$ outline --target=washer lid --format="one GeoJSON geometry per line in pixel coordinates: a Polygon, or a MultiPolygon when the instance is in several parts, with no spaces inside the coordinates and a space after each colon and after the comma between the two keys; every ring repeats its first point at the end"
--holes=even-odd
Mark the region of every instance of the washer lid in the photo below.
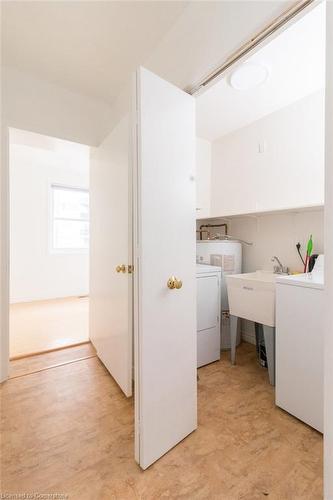
{"type": "Polygon", "coordinates": [[[220,272],[221,274],[221,267],[207,264],[198,264],[197,262],[196,266],[196,270],[197,274],[208,273],[210,273],[215,272],[213,273],[220,272]]]}
{"type": "Polygon", "coordinates": [[[299,274],[288,276],[283,276],[275,278],[277,283],[288,285],[298,286],[324,290],[324,275],[321,273],[312,272],[312,273],[299,274]]]}

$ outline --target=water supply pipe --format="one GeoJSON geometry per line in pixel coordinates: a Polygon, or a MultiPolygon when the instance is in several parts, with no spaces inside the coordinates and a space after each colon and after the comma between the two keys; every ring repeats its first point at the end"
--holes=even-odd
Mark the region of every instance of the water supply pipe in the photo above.
{"type": "Polygon", "coordinates": [[[200,227],[198,232],[200,233],[200,240],[202,240],[202,233],[205,232],[204,228],[209,228],[224,227],[225,231],[225,235],[229,234],[228,233],[228,227],[226,223],[221,223],[223,224],[202,224],[200,227]]]}

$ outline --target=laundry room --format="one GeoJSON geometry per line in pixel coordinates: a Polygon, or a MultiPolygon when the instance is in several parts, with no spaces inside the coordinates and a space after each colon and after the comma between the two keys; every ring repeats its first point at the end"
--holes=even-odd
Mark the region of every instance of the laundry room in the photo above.
{"type": "Polygon", "coordinates": [[[322,331],[321,312],[323,297],[324,211],[324,91],[325,72],[323,19],[325,15],[323,5],[319,6],[256,52],[217,83],[202,91],[197,100],[197,211],[198,367],[220,359],[238,369],[246,364],[252,376],[260,370],[266,384],[274,387],[276,404],[321,432],[323,428],[322,373],[322,331]],[[296,402],[301,387],[289,380],[309,381],[310,394],[296,402]],[[311,373],[308,377],[290,348],[297,348],[311,373]],[[311,311],[308,318],[306,312],[297,314],[298,309],[311,311]],[[216,300],[221,306],[216,316],[216,300]],[[318,338],[314,340],[313,330],[318,331],[318,338]],[[288,303],[283,292],[290,294],[288,303]],[[310,296],[301,298],[302,292],[310,296]],[[214,278],[221,286],[214,285],[214,278]]]}
{"type": "Polygon", "coordinates": [[[223,1],[171,2],[167,1],[47,2],[0,1],[4,38],[1,174],[1,340],[0,373],[1,391],[2,497],[54,496],[76,500],[182,498],[186,500],[293,499],[333,498],[333,460],[331,443],[333,419],[333,378],[330,374],[333,340],[330,310],[333,299],[333,113],[333,3],[304,0],[295,2],[223,1]]]}

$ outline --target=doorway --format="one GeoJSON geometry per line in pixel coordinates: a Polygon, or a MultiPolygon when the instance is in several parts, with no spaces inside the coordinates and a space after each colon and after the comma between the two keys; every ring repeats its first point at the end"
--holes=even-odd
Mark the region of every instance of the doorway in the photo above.
{"type": "Polygon", "coordinates": [[[89,164],[90,147],[18,129],[10,129],[9,142],[10,230],[10,358],[13,369],[16,360],[51,352],[57,350],[87,344],[89,340],[89,164]]]}

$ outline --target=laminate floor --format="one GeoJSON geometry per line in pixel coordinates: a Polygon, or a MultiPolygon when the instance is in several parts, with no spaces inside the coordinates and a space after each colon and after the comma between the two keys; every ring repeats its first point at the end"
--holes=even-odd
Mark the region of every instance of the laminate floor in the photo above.
{"type": "Polygon", "coordinates": [[[50,300],[11,304],[10,309],[10,358],[24,356],[28,354],[37,353],[89,341],[89,301],[88,297],[70,297],[50,300]]]}
{"type": "Polygon", "coordinates": [[[10,368],[9,373],[11,378],[19,377],[47,369],[53,368],[63,364],[91,357],[96,356],[96,352],[93,346],[90,342],[86,342],[86,343],[74,346],[39,354],[12,360],[10,362],[10,368]]]}
{"type": "Polygon", "coordinates": [[[254,500],[266,497],[278,500],[323,499],[322,480],[322,435],[274,406],[274,392],[267,380],[267,371],[257,366],[253,345],[243,343],[238,350],[237,365],[231,367],[227,353],[223,354],[223,360],[199,369],[198,394],[199,428],[147,470],[143,471],[134,463],[133,436],[133,401],[124,397],[114,381],[96,357],[6,381],[1,388],[2,410],[2,493],[35,492],[65,494],[69,499],[82,500],[183,499],[232,500],[239,499],[254,500]]]}

